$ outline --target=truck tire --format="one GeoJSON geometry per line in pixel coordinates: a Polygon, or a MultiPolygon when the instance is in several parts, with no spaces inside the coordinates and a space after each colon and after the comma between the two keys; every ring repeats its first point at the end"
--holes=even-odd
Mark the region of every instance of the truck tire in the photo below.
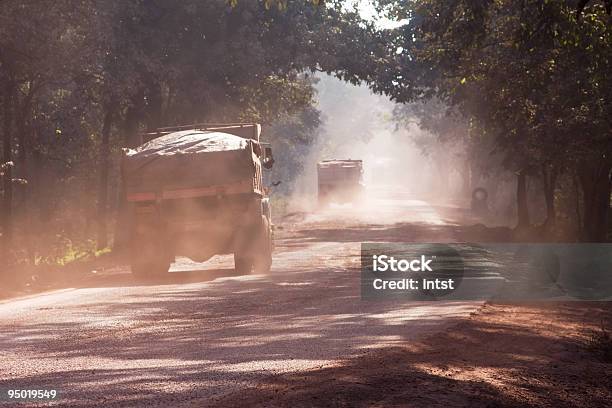
{"type": "Polygon", "coordinates": [[[270,272],[272,261],[272,254],[273,246],[271,225],[267,217],[263,216],[262,219],[262,223],[257,245],[256,255],[254,258],[254,270],[256,274],[266,274],[270,272]]]}
{"type": "Polygon", "coordinates": [[[234,255],[235,271],[240,275],[246,275],[251,273],[253,268],[253,260],[252,258],[239,253],[235,253],[234,255]]]}
{"type": "Polygon", "coordinates": [[[267,217],[263,216],[261,222],[248,241],[246,249],[238,252],[234,252],[234,260],[236,272],[241,275],[249,274],[253,271],[258,274],[265,274],[270,271],[272,262],[272,254],[273,246],[271,225],[267,217]]]}
{"type": "Polygon", "coordinates": [[[151,278],[160,277],[168,273],[171,263],[169,258],[166,254],[166,251],[160,243],[148,242],[144,239],[132,244],[131,268],[132,274],[138,278],[151,278]]]}

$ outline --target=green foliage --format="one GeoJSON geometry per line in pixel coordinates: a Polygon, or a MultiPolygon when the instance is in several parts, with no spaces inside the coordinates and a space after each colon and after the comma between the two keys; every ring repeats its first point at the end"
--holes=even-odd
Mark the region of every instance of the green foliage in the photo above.
{"type": "MultiPolygon", "coordinates": [[[[278,175],[286,189],[300,169],[301,158],[315,134],[320,115],[315,107],[313,82],[304,72],[325,70],[354,81],[358,80],[346,66],[362,67],[368,60],[358,56],[375,35],[374,30],[354,13],[344,12],[338,2],[288,1],[167,0],[104,2],[61,0],[46,2],[6,0],[0,3],[0,124],[8,123],[0,131],[5,142],[2,148],[6,161],[15,160],[15,180],[28,180],[28,187],[14,187],[14,198],[6,198],[4,208],[16,208],[17,234],[41,237],[40,232],[71,226],[62,237],[79,240],[92,236],[92,224],[103,222],[116,208],[120,189],[118,162],[120,147],[138,145],[138,132],[160,126],[209,121],[258,121],[264,125],[266,138],[276,145],[278,175]]],[[[29,257],[63,259],[63,245],[56,245],[53,236],[47,236],[45,244],[37,238],[20,243],[29,257]]]]}
{"type": "Polygon", "coordinates": [[[406,2],[382,1],[395,16],[406,16],[410,22],[392,34],[391,46],[401,45],[403,51],[386,60],[380,69],[396,68],[392,75],[379,76],[382,80],[375,84],[376,89],[389,93],[398,101],[410,101],[423,96],[433,96],[462,113],[483,134],[494,139],[496,144],[508,153],[509,166],[523,167],[534,161],[577,161],[610,146],[610,78],[608,74],[612,47],[608,19],[601,7],[593,5],[583,22],[576,22],[573,8],[561,2],[530,1],[518,3],[510,1],[486,2],[425,0],[406,2]]]}
{"type": "MultiPolygon", "coordinates": [[[[580,175],[585,213],[584,226],[586,231],[597,225],[605,225],[609,202],[609,173],[612,166],[611,79],[612,38],[610,28],[610,19],[601,3],[590,4],[581,19],[577,20],[575,7],[569,2],[514,1],[424,0],[402,1],[380,0],[377,7],[392,17],[407,19],[407,24],[388,33],[387,57],[380,62],[373,86],[375,90],[389,94],[400,103],[433,98],[447,107],[465,126],[467,130],[459,134],[439,126],[449,120],[431,121],[431,112],[421,112],[421,122],[427,122],[442,139],[463,140],[470,160],[477,161],[484,167],[492,165],[490,153],[502,155],[504,168],[541,178],[546,189],[549,204],[553,204],[556,175],[565,172],[580,175]]],[[[606,238],[598,226],[599,232],[591,234],[599,239],[606,238]]]]}

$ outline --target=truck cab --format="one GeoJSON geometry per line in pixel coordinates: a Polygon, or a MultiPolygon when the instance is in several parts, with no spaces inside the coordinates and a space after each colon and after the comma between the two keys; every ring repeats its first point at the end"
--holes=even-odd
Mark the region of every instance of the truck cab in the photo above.
{"type": "Polygon", "coordinates": [[[317,165],[318,187],[318,205],[323,207],[333,202],[340,203],[354,202],[359,198],[363,192],[363,165],[362,160],[338,159],[320,161],[317,165]]]}

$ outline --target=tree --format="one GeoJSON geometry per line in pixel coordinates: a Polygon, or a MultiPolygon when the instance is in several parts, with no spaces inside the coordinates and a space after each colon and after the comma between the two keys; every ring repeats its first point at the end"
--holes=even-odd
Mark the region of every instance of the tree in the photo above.
{"type": "MultiPolygon", "coordinates": [[[[299,162],[300,148],[292,149],[293,139],[299,147],[307,145],[320,118],[314,106],[314,89],[305,72],[324,70],[355,81],[359,78],[352,71],[366,72],[371,61],[359,57],[359,53],[368,49],[376,32],[355,13],[344,11],[341,3],[293,2],[241,1],[236,2],[188,0],[180,2],[165,0],[113,2],[79,2],[59,0],[50,4],[33,1],[7,0],[0,3],[0,118],[4,161],[15,159],[15,167],[6,168],[3,180],[3,234],[8,238],[17,208],[19,221],[31,219],[41,223],[38,235],[19,231],[20,238],[47,235],[51,240],[77,230],[88,236],[91,225],[96,225],[97,247],[108,245],[107,221],[115,206],[115,194],[120,208],[122,203],[117,174],[120,148],[138,146],[141,131],[159,126],[212,120],[217,121],[256,120],[263,123],[270,135],[287,153],[287,173],[295,174],[288,164],[299,162]],[[28,181],[27,189],[16,189],[18,200],[13,200],[12,170],[28,181]],[[53,226],[42,227],[42,223],[57,223],[53,226]]],[[[34,249],[32,261],[39,258],[34,249]]]]}
{"type": "MultiPolygon", "coordinates": [[[[609,95],[611,87],[609,81],[611,38],[606,26],[607,15],[601,6],[593,5],[590,13],[578,23],[570,5],[557,2],[530,1],[517,3],[508,1],[497,2],[445,1],[430,0],[402,2],[384,0],[378,6],[397,18],[407,18],[409,23],[389,33],[389,57],[380,64],[374,89],[388,94],[401,102],[434,96],[459,112],[505,155],[505,166],[517,172],[517,207],[525,209],[526,196],[521,186],[527,176],[545,178],[550,224],[554,224],[554,196],[556,175],[562,168],[589,175],[581,177],[585,208],[584,240],[605,240],[609,195],[610,150],[609,95]]],[[[526,226],[527,212],[522,210],[519,225],[526,226]]]]}
{"type": "MultiPolygon", "coordinates": [[[[62,82],[71,70],[70,63],[79,63],[76,59],[68,60],[67,55],[75,55],[75,50],[79,48],[79,25],[70,23],[76,21],[86,26],[86,21],[74,19],[79,13],[70,1],[59,1],[48,4],[31,1],[11,1],[0,2],[0,83],[2,94],[2,143],[3,159],[5,163],[14,161],[16,174],[23,179],[29,178],[27,156],[33,142],[31,138],[34,113],[37,107],[38,99],[48,86],[62,82]],[[17,157],[13,156],[16,149],[17,157]]],[[[13,236],[14,180],[12,166],[6,168],[3,187],[2,224],[4,248],[10,248],[13,236]]],[[[22,190],[20,202],[21,210],[26,210],[28,187],[23,183],[27,187],[22,190]]]]}

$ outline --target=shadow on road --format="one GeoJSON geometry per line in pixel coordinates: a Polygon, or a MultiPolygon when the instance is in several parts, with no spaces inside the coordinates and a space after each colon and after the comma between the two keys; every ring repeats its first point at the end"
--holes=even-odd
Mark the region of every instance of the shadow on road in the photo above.
{"type": "Polygon", "coordinates": [[[192,270],[180,270],[172,271],[162,276],[155,277],[139,278],[134,277],[129,271],[129,267],[126,267],[119,271],[114,273],[104,273],[97,275],[91,275],[80,283],[74,286],[79,288],[102,287],[116,287],[172,285],[213,281],[218,278],[240,276],[234,268],[223,268],[192,270]]]}
{"type": "Polygon", "coordinates": [[[241,384],[252,383],[271,373],[302,372],[359,356],[371,350],[396,346],[456,322],[479,307],[473,302],[369,302],[360,300],[359,265],[359,241],[381,240],[434,242],[446,238],[456,226],[409,223],[372,224],[292,226],[281,233],[272,272],[268,275],[237,276],[233,268],[216,268],[170,273],[161,280],[135,281],[124,266],[72,284],[83,289],[73,293],[50,295],[44,306],[28,305],[29,318],[24,319],[18,306],[3,312],[3,325],[0,329],[0,348],[3,361],[0,374],[2,388],[54,388],[62,391],[71,406],[88,406],[121,396],[116,405],[130,406],[134,404],[171,406],[177,394],[184,401],[203,399],[209,401],[241,384]]]}
{"type": "Polygon", "coordinates": [[[401,222],[392,224],[370,224],[355,226],[341,226],[333,228],[311,226],[310,228],[296,229],[296,241],[304,240],[306,242],[434,242],[438,243],[449,242],[512,242],[512,231],[508,228],[502,227],[490,228],[480,225],[465,226],[459,225],[433,225],[426,223],[405,223],[401,222]]]}
{"type": "MultiPolygon", "coordinates": [[[[5,388],[33,386],[60,389],[71,406],[90,406],[93,402],[114,401],[117,406],[179,406],[176,401],[197,406],[265,406],[300,407],[323,406],[392,406],[421,407],[470,406],[477,407],[544,406],[606,406],[609,397],[608,380],[603,380],[610,367],[597,361],[596,356],[576,353],[582,347],[573,336],[574,328],[584,324],[584,311],[576,310],[581,306],[543,306],[523,314],[518,324],[508,321],[461,319],[453,328],[410,346],[390,347],[333,365],[325,365],[309,370],[300,370],[300,361],[313,358],[315,349],[332,354],[342,345],[338,329],[355,323],[355,318],[331,311],[318,309],[315,302],[307,302],[303,312],[288,310],[281,304],[272,309],[262,309],[259,298],[250,303],[254,307],[240,316],[229,310],[235,319],[230,326],[204,330],[224,313],[219,304],[200,292],[185,293],[165,292],[168,305],[162,314],[142,316],[136,326],[76,333],[72,323],[23,327],[18,339],[9,340],[6,328],[0,331],[2,350],[18,351],[27,349],[39,358],[39,369],[56,361],[72,362],[84,359],[91,363],[89,368],[74,369],[64,368],[51,373],[32,374],[0,383],[5,388]],[[229,395],[224,395],[224,384],[236,383],[251,384],[229,395]],[[294,370],[281,375],[270,374],[270,368],[291,363],[294,370]],[[542,333],[525,324],[535,319],[543,320],[542,333]],[[557,308],[558,317],[548,321],[546,308],[557,308]],[[336,319],[328,333],[321,333],[319,327],[330,324],[330,319],[336,319]],[[179,303],[190,306],[189,317],[178,307],[179,303]],[[598,372],[603,376],[593,382],[598,372]],[[39,348],[43,339],[46,348],[39,348]]],[[[584,305],[592,323],[604,318],[610,322],[610,310],[599,312],[590,305],[584,305]]],[[[126,299],[130,307],[155,308],[157,304],[126,299]]],[[[93,308],[101,313],[112,311],[113,306],[100,303],[93,308]]],[[[398,334],[398,326],[381,331],[381,336],[398,334]]],[[[406,322],[416,330],[423,321],[406,322]]],[[[237,299],[230,295],[226,301],[237,299]]]]}
{"type": "Polygon", "coordinates": [[[450,329],[405,347],[390,348],[338,365],[300,373],[264,377],[256,387],[226,396],[210,406],[219,407],[249,406],[254,407],[272,406],[283,407],[337,406],[365,407],[376,406],[429,407],[521,407],[526,406],[549,407],[566,407],[577,406],[600,407],[609,406],[612,381],[610,365],[600,360],[596,354],[585,352],[585,327],[593,328],[601,324],[609,325],[612,320],[612,309],[608,303],[569,303],[498,304],[490,305],[476,318],[467,318],[450,329]]]}
{"type": "MultiPolygon", "coordinates": [[[[0,349],[7,353],[1,371],[24,365],[23,355],[36,364],[35,372],[27,372],[21,368],[19,378],[8,380],[11,376],[5,373],[2,387],[37,387],[60,389],[73,406],[86,406],[120,394],[126,407],[136,402],[146,405],[151,401],[167,406],[179,392],[182,400],[198,398],[210,399],[224,392],[226,385],[260,380],[263,373],[306,370],[362,354],[371,349],[402,343],[416,335],[438,330],[441,324],[449,324],[475,307],[470,303],[435,304],[427,303],[361,302],[355,280],[359,270],[338,266],[313,268],[311,259],[306,259],[288,274],[279,269],[269,276],[224,276],[205,285],[177,285],[172,281],[144,293],[125,287],[113,289],[114,297],[106,291],[103,298],[96,298],[97,288],[85,289],[81,299],[40,307],[31,312],[48,315],[45,319],[19,320],[0,328],[0,349]],[[190,384],[199,384],[195,390],[190,384]]],[[[231,271],[205,271],[208,278],[231,271]]]]}

